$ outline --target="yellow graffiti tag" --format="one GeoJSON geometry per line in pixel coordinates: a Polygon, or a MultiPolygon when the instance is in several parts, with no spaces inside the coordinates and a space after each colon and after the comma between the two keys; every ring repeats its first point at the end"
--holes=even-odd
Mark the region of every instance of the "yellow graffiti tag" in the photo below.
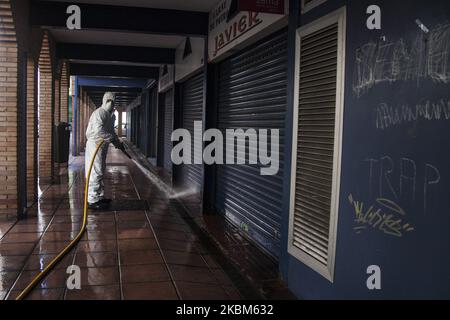
{"type": "Polygon", "coordinates": [[[354,221],[356,225],[354,227],[355,232],[359,234],[364,230],[370,227],[386,234],[398,237],[402,237],[404,232],[410,232],[415,229],[408,223],[403,220],[406,213],[398,204],[391,200],[383,198],[376,199],[377,206],[373,205],[367,208],[363,202],[355,200],[351,193],[348,198],[348,199],[354,210],[355,216],[354,221]]]}

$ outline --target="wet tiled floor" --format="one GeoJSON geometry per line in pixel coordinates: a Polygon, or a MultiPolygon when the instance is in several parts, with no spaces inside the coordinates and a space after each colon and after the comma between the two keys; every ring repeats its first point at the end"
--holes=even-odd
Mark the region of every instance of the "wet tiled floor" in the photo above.
{"type": "MultiPolygon", "coordinates": [[[[239,299],[243,298],[236,285],[215,258],[215,254],[207,249],[167,196],[141,174],[135,165],[114,149],[109,151],[106,179],[106,196],[122,203],[113,211],[89,212],[87,231],[80,242],[30,294],[28,299],[239,299]],[[74,264],[79,266],[81,271],[81,290],[67,290],[67,267],[74,264]],[[137,210],[131,203],[138,200],[147,200],[148,210],[137,210]]],[[[71,164],[67,173],[59,178],[58,182],[45,190],[38,202],[29,212],[28,218],[20,221],[0,221],[0,299],[14,299],[39,271],[76,236],[82,223],[84,180],[83,157],[78,157],[71,164]]]]}

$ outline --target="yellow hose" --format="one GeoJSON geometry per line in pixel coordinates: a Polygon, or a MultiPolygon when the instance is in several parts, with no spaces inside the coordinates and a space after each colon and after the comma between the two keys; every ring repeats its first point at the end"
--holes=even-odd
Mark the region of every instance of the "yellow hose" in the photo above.
{"type": "Polygon", "coordinates": [[[88,195],[89,183],[91,172],[93,166],[94,160],[100,148],[104,143],[103,139],[97,146],[94,154],[91,160],[88,172],[86,179],[84,199],[84,206],[83,221],[81,229],[78,234],[42,271],[38,274],[36,276],[22,292],[17,296],[16,300],[23,300],[31,291],[47,274],[80,240],[84,233],[86,228],[87,223],[88,201],[88,195]]]}

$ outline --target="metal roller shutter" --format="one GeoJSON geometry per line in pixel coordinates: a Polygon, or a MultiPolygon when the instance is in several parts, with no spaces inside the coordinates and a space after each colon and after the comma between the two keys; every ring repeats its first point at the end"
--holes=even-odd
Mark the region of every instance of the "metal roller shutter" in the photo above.
{"type": "MultiPolygon", "coordinates": [[[[283,174],[284,126],[286,106],[287,76],[287,33],[283,32],[262,41],[221,63],[219,68],[218,109],[218,126],[220,130],[241,128],[245,130],[249,128],[260,129],[279,129],[280,137],[280,168],[277,174],[272,176],[260,176],[260,165],[218,165],[216,181],[216,208],[243,229],[248,231],[248,235],[258,243],[268,252],[275,257],[279,256],[283,174]]],[[[246,151],[246,162],[248,162],[248,145],[246,151]]]]}
{"type": "Polygon", "coordinates": [[[142,147],[142,119],[142,109],[141,105],[140,105],[136,107],[136,129],[137,127],[136,134],[136,144],[139,149],[143,148],[142,147]]]}
{"type": "Polygon", "coordinates": [[[173,94],[173,89],[166,92],[164,97],[165,99],[164,122],[164,167],[167,171],[172,172],[172,167],[171,152],[173,144],[172,145],[171,136],[173,129],[173,103],[174,99],[173,94]]]}
{"type": "MultiPolygon", "coordinates": [[[[194,134],[194,121],[202,121],[203,99],[203,71],[183,83],[182,88],[182,110],[183,118],[182,127],[190,131],[191,137],[191,142],[193,142],[194,134]]],[[[203,170],[203,164],[194,164],[194,155],[197,154],[202,158],[202,149],[200,148],[194,149],[194,143],[191,143],[191,165],[182,165],[180,175],[182,185],[186,187],[192,188],[199,192],[202,184],[203,170]]]]}

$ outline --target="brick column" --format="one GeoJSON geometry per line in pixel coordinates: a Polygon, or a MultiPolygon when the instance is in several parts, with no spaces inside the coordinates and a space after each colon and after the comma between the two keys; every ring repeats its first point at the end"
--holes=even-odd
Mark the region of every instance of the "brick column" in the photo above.
{"type": "Polygon", "coordinates": [[[78,148],[76,147],[78,144],[78,111],[79,99],[78,94],[79,94],[77,86],[77,81],[75,81],[75,77],[74,76],[71,80],[72,88],[72,93],[71,91],[72,97],[71,101],[72,103],[71,107],[72,109],[72,117],[71,121],[72,127],[72,142],[71,140],[72,148],[72,155],[74,156],[78,155],[78,148]],[[77,124],[77,126],[74,125],[77,124]],[[76,103],[77,105],[74,104],[76,103]]]}
{"type": "Polygon", "coordinates": [[[87,98],[87,92],[83,90],[82,99],[82,105],[80,109],[81,115],[81,119],[80,134],[81,138],[80,139],[81,143],[80,145],[80,149],[83,153],[85,151],[86,137],[85,133],[86,131],[86,123],[87,103],[88,105],[87,98]]]}
{"type": "Polygon", "coordinates": [[[77,129],[78,145],[78,155],[82,150],[82,129],[83,125],[82,121],[83,117],[83,113],[82,111],[84,103],[83,98],[84,100],[84,90],[80,87],[78,99],[79,100],[78,107],[78,125],[77,129]]]}
{"type": "Polygon", "coordinates": [[[61,101],[60,97],[61,89],[61,85],[60,87],[61,82],[59,79],[55,79],[55,93],[54,91],[53,96],[55,99],[54,105],[55,107],[55,113],[54,122],[55,126],[57,126],[61,120],[61,109],[60,105],[61,101]]]}
{"type": "MultiPolygon", "coordinates": [[[[60,81],[57,77],[54,81],[53,95],[54,99],[54,133],[55,137],[53,138],[56,138],[57,130],[57,125],[59,124],[60,120],[60,81]]],[[[54,166],[54,171],[57,176],[58,174],[59,176],[61,167],[60,164],[55,161],[53,164],[54,166]]],[[[58,151],[59,146],[55,145],[54,146],[54,152],[58,151]]],[[[53,155],[56,156],[56,154],[53,155]]]]}
{"type": "Polygon", "coordinates": [[[68,105],[69,83],[69,78],[68,73],[67,66],[66,62],[64,62],[62,67],[61,78],[60,87],[61,85],[60,96],[60,116],[61,122],[65,122],[68,123],[68,105]]]}
{"type": "Polygon", "coordinates": [[[60,79],[55,79],[54,82],[54,125],[57,126],[60,122],[60,89],[61,91],[60,84],[60,79]]]}
{"type": "Polygon", "coordinates": [[[36,99],[37,91],[36,93],[37,83],[37,69],[34,59],[28,56],[27,65],[27,145],[27,200],[30,205],[37,199],[37,103],[36,99]]]}
{"type": "Polygon", "coordinates": [[[2,0],[0,3],[0,102],[0,219],[10,216],[16,216],[18,209],[18,164],[17,160],[18,152],[18,58],[18,51],[13,18],[9,1],[2,0]]]}
{"type": "Polygon", "coordinates": [[[85,149],[85,141],[86,123],[87,104],[87,94],[84,90],[83,94],[83,98],[82,115],[81,137],[82,144],[81,145],[81,149],[84,153],[85,149]]]}
{"type": "Polygon", "coordinates": [[[45,183],[51,182],[53,178],[53,157],[52,152],[53,130],[53,114],[52,106],[54,101],[53,94],[53,78],[48,37],[46,32],[44,36],[39,59],[40,83],[40,94],[39,117],[39,178],[45,183]]]}
{"type": "Polygon", "coordinates": [[[120,111],[118,111],[118,128],[117,133],[120,138],[122,135],[122,112],[120,111]]]}

